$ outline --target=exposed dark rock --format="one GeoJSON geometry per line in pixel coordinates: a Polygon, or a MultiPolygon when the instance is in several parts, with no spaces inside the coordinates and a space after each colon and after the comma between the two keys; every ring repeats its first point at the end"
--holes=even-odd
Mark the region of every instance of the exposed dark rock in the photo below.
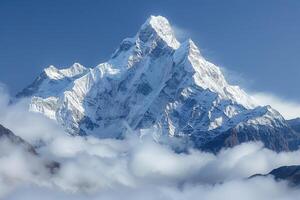
{"type": "Polygon", "coordinates": [[[287,120],[288,123],[291,127],[293,129],[300,134],[300,118],[296,118],[296,119],[287,120]]]}
{"type": "Polygon", "coordinates": [[[257,174],[250,177],[251,178],[257,177],[260,176],[267,176],[271,175],[273,176],[275,180],[279,181],[283,180],[288,181],[291,186],[300,186],[300,165],[296,165],[292,166],[283,166],[275,169],[270,172],[270,173],[262,175],[263,174],[257,174]]]}
{"type": "Polygon", "coordinates": [[[224,133],[212,138],[207,142],[197,148],[207,151],[217,152],[223,148],[235,146],[239,144],[251,141],[259,141],[263,143],[265,147],[277,152],[284,151],[289,151],[298,149],[299,143],[300,145],[299,138],[289,127],[278,129],[270,128],[262,126],[258,128],[251,126],[247,126],[238,129],[234,128],[230,129],[224,133]]]}

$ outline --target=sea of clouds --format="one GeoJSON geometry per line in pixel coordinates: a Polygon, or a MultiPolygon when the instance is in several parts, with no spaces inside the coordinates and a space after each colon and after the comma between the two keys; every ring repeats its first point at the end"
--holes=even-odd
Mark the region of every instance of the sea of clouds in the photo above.
{"type": "Polygon", "coordinates": [[[28,112],[26,99],[14,104],[9,104],[10,96],[2,87],[0,97],[0,123],[11,130],[16,134],[37,147],[38,155],[34,155],[26,151],[20,146],[13,144],[6,140],[0,140],[0,199],[11,200],[88,200],[101,199],[110,200],[122,199],[127,200],[143,199],[168,200],[205,199],[214,200],[224,199],[253,200],[277,200],[299,199],[300,193],[299,188],[291,188],[285,181],[277,182],[271,177],[259,177],[248,179],[248,177],[258,173],[263,174],[267,173],[273,169],[285,165],[300,165],[300,151],[279,153],[274,152],[263,147],[262,143],[246,143],[230,149],[223,149],[217,155],[192,149],[184,153],[176,153],[168,146],[154,142],[151,138],[146,137],[140,138],[134,134],[128,135],[124,140],[108,139],[98,139],[94,137],[75,137],[69,136],[58,126],[52,121],[40,115],[28,112]],[[46,165],[54,161],[60,163],[60,168],[51,171],[46,165]]]}

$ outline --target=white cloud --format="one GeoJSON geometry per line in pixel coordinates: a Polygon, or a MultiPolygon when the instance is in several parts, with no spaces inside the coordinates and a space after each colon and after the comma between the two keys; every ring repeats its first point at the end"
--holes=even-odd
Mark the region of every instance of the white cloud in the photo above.
{"type": "Polygon", "coordinates": [[[295,190],[287,187],[286,183],[278,183],[270,178],[256,178],[251,180],[236,180],[227,182],[222,184],[210,185],[187,185],[180,188],[176,187],[163,186],[159,185],[155,186],[146,186],[144,185],[134,189],[124,188],[120,187],[115,190],[108,190],[93,194],[85,194],[85,195],[73,193],[67,193],[60,191],[36,187],[32,188],[24,188],[7,197],[6,200],[22,200],[26,199],[35,200],[39,200],[41,196],[46,200],[50,200],[54,199],[59,200],[114,200],[122,199],[127,200],[138,200],[140,199],[151,200],[155,199],[160,200],[175,200],[198,199],[200,196],[202,200],[222,200],[226,199],[237,200],[267,200],[265,199],[280,200],[284,199],[289,200],[295,200],[299,198],[300,192],[299,190],[295,190]]]}
{"type": "Polygon", "coordinates": [[[259,105],[269,105],[276,109],[277,110],[287,119],[291,119],[295,118],[300,117],[300,102],[297,102],[291,101],[287,99],[281,98],[275,95],[267,93],[255,93],[252,95],[259,105]]]}
{"type": "Polygon", "coordinates": [[[36,114],[29,113],[24,101],[12,106],[8,104],[9,95],[3,92],[0,96],[0,124],[3,124],[31,142],[36,142],[37,138],[44,141],[45,145],[37,149],[39,156],[32,156],[20,148],[2,143],[0,145],[0,198],[8,200],[40,199],[41,195],[43,199],[74,200],[103,199],[107,200],[124,199],[152,199],[175,200],[198,199],[200,195],[203,200],[213,199],[217,200],[230,199],[248,200],[253,199],[261,200],[266,199],[299,199],[300,192],[288,187],[285,182],[276,182],[270,177],[264,178],[244,179],[254,174],[266,173],[275,168],[285,165],[300,165],[300,151],[279,153],[266,149],[259,143],[249,143],[240,145],[230,149],[224,149],[217,155],[192,149],[188,152],[179,154],[175,152],[167,146],[156,143],[152,140],[138,138],[133,136],[124,140],[106,139],[99,139],[92,137],[72,137],[67,135],[51,121],[36,114]],[[61,165],[60,169],[54,174],[45,169],[45,160],[57,160],[61,165]]]}

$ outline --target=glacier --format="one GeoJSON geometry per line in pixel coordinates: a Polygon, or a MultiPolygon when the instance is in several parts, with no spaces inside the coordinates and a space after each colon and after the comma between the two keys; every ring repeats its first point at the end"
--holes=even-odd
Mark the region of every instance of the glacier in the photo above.
{"type": "Polygon", "coordinates": [[[47,67],[36,79],[33,83],[17,94],[18,98],[30,98],[29,111],[40,113],[59,123],[70,135],[91,135],[101,138],[122,138],[126,132],[135,132],[142,135],[150,130],[154,130],[153,136],[158,140],[165,137],[172,138],[177,138],[200,149],[212,151],[217,151],[224,147],[230,147],[246,141],[258,140],[263,142],[265,146],[277,151],[298,149],[299,141],[299,133],[292,129],[282,115],[271,107],[257,105],[247,93],[238,86],[230,85],[226,80],[219,67],[208,61],[204,58],[196,44],[190,39],[181,43],[176,39],[175,34],[168,20],[161,16],[151,16],[141,27],[134,37],[124,39],[108,61],[93,67],[85,67],[78,63],[64,69],[59,69],[54,66],[47,67]]]}

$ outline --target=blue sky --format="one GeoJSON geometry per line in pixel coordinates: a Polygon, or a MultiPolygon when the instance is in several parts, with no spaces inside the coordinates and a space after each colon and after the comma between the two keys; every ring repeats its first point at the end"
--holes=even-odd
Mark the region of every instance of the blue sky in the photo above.
{"type": "Polygon", "coordinates": [[[121,40],[136,33],[142,23],[151,15],[163,15],[181,32],[180,39],[191,37],[201,49],[202,53],[211,61],[225,68],[231,82],[240,84],[249,91],[269,93],[281,98],[300,102],[300,54],[300,1],[294,0],[267,0],[261,1],[251,0],[231,0],[227,1],[207,0],[187,0],[183,1],[167,0],[136,1],[122,0],[97,1],[93,0],[86,1],[82,0],[29,0],[25,1],[9,0],[0,0],[0,81],[8,85],[10,91],[14,93],[30,83],[41,71],[45,67],[51,64],[58,66],[68,66],[75,62],[79,62],[86,66],[93,66],[106,60],[117,47],[121,40]]]}

